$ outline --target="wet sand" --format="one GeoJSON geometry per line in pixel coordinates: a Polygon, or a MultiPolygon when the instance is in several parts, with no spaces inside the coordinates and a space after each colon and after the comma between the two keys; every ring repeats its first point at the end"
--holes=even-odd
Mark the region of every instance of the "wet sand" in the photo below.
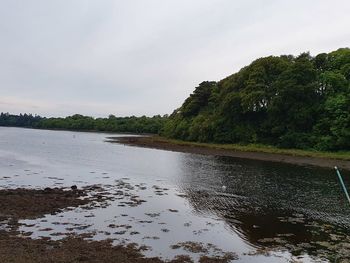
{"type": "MultiPolygon", "coordinates": [[[[94,241],[88,240],[89,234],[83,234],[79,235],[73,234],[61,240],[53,241],[48,238],[32,239],[27,235],[18,231],[19,223],[19,219],[25,219],[36,218],[48,214],[55,214],[68,207],[77,207],[101,200],[101,196],[88,196],[87,190],[79,190],[74,188],[70,190],[55,188],[46,188],[42,190],[26,189],[8,189],[0,190],[0,262],[32,263],[63,262],[67,263],[84,262],[98,263],[107,262],[112,262],[125,263],[129,262],[144,263],[156,263],[169,262],[173,263],[188,262],[193,262],[189,256],[178,256],[170,261],[164,261],[157,257],[147,258],[141,252],[147,248],[134,243],[114,246],[111,240],[94,241]]],[[[216,262],[228,262],[233,259],[236,259],[234,255],[227,254],[223,258],[202,256],[199,261],[203,263],[216,262]]]]}
{"type": "Polygon", "coordinates": [[[21,219],[26,219],[39,217],[49,213],[57,213],[62,209],[70,206],[74,207],[88,203],[89,199],[78,199],[86,195],[85,191],[81,190],[73,190],[67,191],[57,188],[46,188],[42,190],[33,190],[17,188],[18,189],[10,189],[0,190],[0,218],[8,218],[14,221],[21,219]]]}
{"type": "Polygon", "coordinates": [[[117,143],[126,145],[150,148],[172,151],[179,152],[199,154],[205,155],[226,156],[237,158],[265,161],[286,163],[307,166],[309,165],[333,169],[335,165],[341,169],[350,170],[350,161],[340,160],[324,158],[297,156],[284,154],[256,152],[251,152],[230,150],[213,148],[203,146],[174,144],[166,140],[163,140],[155,136],[126,136],[122,137],[108,137],[108,142],[117,143]]]}

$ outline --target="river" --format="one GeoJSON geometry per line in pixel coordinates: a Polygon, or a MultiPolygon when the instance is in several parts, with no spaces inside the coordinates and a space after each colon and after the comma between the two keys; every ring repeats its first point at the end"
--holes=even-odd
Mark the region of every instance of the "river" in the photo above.
{"type": "MultiPolygon", "coordinates": [[[[148,247],[144,254],[148,256],[158,256],[168,260],[178,255],[190,255],[195,261],[202,254],[218,255],[227,252],[233,253],[239,258],[232,262],[332,262],[350,257],[350,208],[341,189],[334,170],[224,157],[208,156],[126,146],[107,142],[106,138],[111,134],[97,133],[41,130],[0,127],[0,188],[19,188],[69,187],[76,184],[80,188],[93,185],[100,186],[104,194],[114,196],[105,205],[88,209],[82,207],[66,209],[57,214],[31,220],[22,220],[20,230],[34,238],[48,237],[56,240],[73,233],[90,233],[93,240],[112,239],[115,244],[137,243],[148,247]],[[188,248],[190,244],[201,244],[200,252],[188,248]],[[135,203],[135,198],[143,201],[135,203]]],[[[350,173],[342,171],[346,184],[350,186],[350,173]]]]}

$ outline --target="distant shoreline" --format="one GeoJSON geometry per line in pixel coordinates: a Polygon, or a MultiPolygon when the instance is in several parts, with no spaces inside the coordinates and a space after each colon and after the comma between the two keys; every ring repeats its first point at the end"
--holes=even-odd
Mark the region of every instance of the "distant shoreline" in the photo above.
{"type": "Polygon", "coordinates": [[[305,166],[309,165],[332,169],[336,166],[342,169],[350,171],[350,159],[349,161],[350,156],[338,156],[334,153],[334,157],[329,157],[325,154],[332,155],[332,153],[311,152],[300,150],[279,149],[266,147],[257,147],[253,149],[249,148],[249,146],[209,144],[201,143],[194,143],[168,139],[156,136],[139,136],[137,137],[125,136],[123,137],[108,137],[108,142],[117,143],[126,145],[180,152],[207,155],[226,156],[244,159],[267,161],[293,164],[305,166]]]}
{"type": "Polygon", "coordinates": [[[63,131],[83,133],[102,133],[114,135],[122,134],[123,135],[131,135],[152,136],[156,134],[146,133],[138,133],[128,132],[108,131],[95,130],[73,129],[47,128],[26,127],[12,126],[1,126],[0,124],[0,128],[14,128],[25,129],[38,130],[57,131],[63,131]]]}
{"type": "Polygon", "coordinates": [[[158,149],[179,152],[207,155],[226,156],[245,159],[267,161],[293,164],[305,166],[309,165],[314,166],[332,169],[336,166],[342,169],[350,171],[350,154],[346,155],[341,155],[337,153],[314,152],[301,150],[283,149],[278,149],[273,147],[265,146],[253,147],[229,144],[217,144],[199,143],[176,140],[168,139],[151,134],[139,134],[124,132],[114,132],[90,130],[78,130],[56,129],[47,129],[27,127],[0,126],[6,128],[16,128],[38,130],[63,131],[76,132],[101,133],[110,134],[111,136],[107,138],[109,142],[141,147],[158,149]],[[117,135],[119,134],[126,135],[121,137],[113,137],[113,135],[117,135]]]}

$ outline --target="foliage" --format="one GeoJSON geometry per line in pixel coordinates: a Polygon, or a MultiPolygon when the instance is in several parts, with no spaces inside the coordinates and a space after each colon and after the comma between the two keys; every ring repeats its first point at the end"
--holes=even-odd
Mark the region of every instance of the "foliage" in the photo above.
{"type": "Polygon", "coordinates": [[[335,152],[314,150],[290,149],[285,149],[274,146],[269,145],[255,144],[224,144],[206,143],[186,141],[174,139],[170,139],[158,136],[153,136],[148,139],[154,144],[161,144],[165,145],[168,144],[182,146],[196,147],[212,149],[219,150],[238,151],[243,152],[256,152],[278,154],[303,157],[309,157],[322,158],[343,160],[350,161],[350,151],[339,151],[335,152]]]}
{"type": "Polygon", "coordinates": [[[8,113],[1,113],[0,116],[0,126],[4,126],[21,127],[35,127],[42,119],[40,116],[28,114],[12,115],[8,113]]]}
{"type": "Polygon", "coordinates": [[[81,130],[160,134],[169,138],[198,142],[252,144],[266,144],[278,147],[330,151],[341,150],[346,151],[350,150],[350,48],[342,48],[333,52],[320,54],[314,57],[307,53],[303,53],[296,57],[290,55],[272,56],[258,59],[234,74],[218,82],[210,81],[203,81],[185,101],[182,106],[174,111],[170,116],[136,117],[116,117],[112,114],[107,118],[94,118],[77,114],[64,118],[44,118],[27,114],[21,115],[11,115],[7,113],[1,113],[0,120],[0,126],[11,126],[56,129],[81,130]]]}
{"type": "Polygon", "coordinates": [[[7,113],[1,113],[0,118],[0,126],[28,127],[32,128],[53,129],[80,130],[118,132],[143,133],[148,133],[157,134],[163,126],[167,116],[163,116],[158,115],[151,117],[144,116],[140,117],[130,116],[132,117],[116,117],[112,114],[107,118],[96,118],[80,115],[78,114],[64,118],[43,118],[39,116],[34,116],[25,114],[23,115],[11,115],[7,113]]]}
{"type": "Polygon", "coordinates": [[[201,142],[257,144],[268,144],[285,148],[313,149],[320,150],[350,150],[350,48],[343,48],[327,54],[323,53],[313,57],[308,53],[303,53],[296,57],[292,56],[273,56],[257,59],[248,66],[243,68],[238,72],[218,82],[208,81],[201,83],[185,101],[183,105],[172,114],[163,127],[161,134],[170,138],[201,142]]]}

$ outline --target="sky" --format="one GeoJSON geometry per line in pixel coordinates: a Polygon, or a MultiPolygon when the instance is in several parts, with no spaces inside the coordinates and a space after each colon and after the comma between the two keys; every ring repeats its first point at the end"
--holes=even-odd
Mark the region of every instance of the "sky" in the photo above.
{"type": "Polygon", "coordinates": [[[198,84],[205,80],[219,80],[237,71],[259,57],[286,54],[297,55],[308,50],[313,55],[350,46],[350,0],[344,0],[140,0],[0,0],[0,112],[39,114],[43,116],[67,116],[77,113],[97,117],[113,114],[119,116],[169,114],[181,105],[198,84]]]}

